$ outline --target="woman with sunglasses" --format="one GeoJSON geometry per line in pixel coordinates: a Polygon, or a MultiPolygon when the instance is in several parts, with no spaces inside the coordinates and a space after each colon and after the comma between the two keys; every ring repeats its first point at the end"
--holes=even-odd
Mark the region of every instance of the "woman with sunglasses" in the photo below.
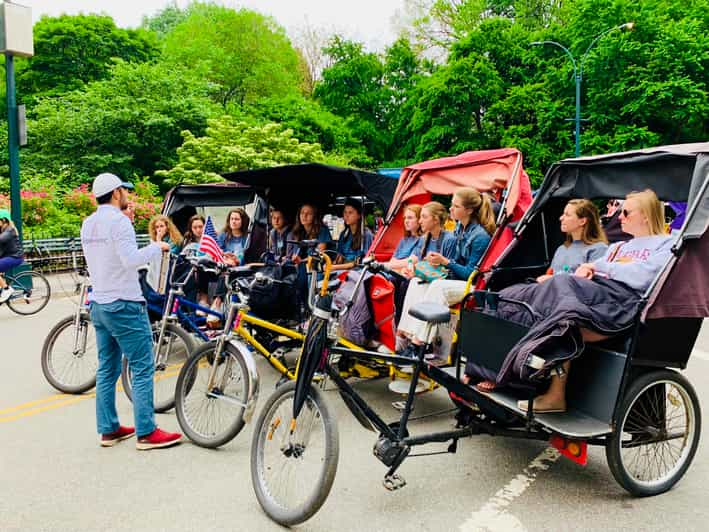
{"type": "MultiPolygon", "coordinates": [[[[620,216],[623,231],[631,235],[631,240],[610,245],[604,256],[592,262],[581,264],[573,275],[593,282],[597,295],[610,288],[601,279],[615,281],[614,290],[622,293],[628,301],[640,299],[670,257],[673,238],[664,231],[664,206],[651,189],[640,192],[634,192],[627,195],[620,216]]],[[[554,413],[566,411],[565,390],[571,362],[567,361],[562,364],[563,372],[559,374],[552,374],[548,391],[534,399],[533,408],[536,413],[554,413]]],[[[543,289],[539,284],[523,287],[517,285],[504,289],[501,294],[533,304],[536,289],[543,289]]],[[[602,341],[606,336],[595,331],[575,324],[584,342],[602,341]]],[[[547,282],[555,284],[551,288],[563,293],[563,288],[575,285],[570,281],[555,278],[547,282]]],[[[490,392],[497,384],[491,381],[484,381],[476,385],[481,391],[490,392]]],[[[517,406],[522,410],[526,410],[528,401],[520,401],[517,406]]],[[[534,308],[541,313],[553,313],[554,309],[534,308]]],[[[468,382],[471,372],[467,367],[464,382],[468,382]]],[[[569,300],[575,296],[573,292],[565,292],[569,300]]]]}

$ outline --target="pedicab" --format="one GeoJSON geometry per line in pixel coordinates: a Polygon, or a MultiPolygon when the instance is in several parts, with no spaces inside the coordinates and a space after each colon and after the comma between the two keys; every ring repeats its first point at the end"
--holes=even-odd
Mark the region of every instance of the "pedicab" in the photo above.
{"type": "MultiPolygon", "coordinates": [[[[403,214],[407,205],[412,204],[422,205],[438,196],[452,196],[459,187],[471,187],[488,194],[498,206],[496,229],[489,246],[476,269],[468,280],[466,291],[484,281],[478,277],[479,271],[486,271],[512,239],[511,225],[519,221],[532,202],[532,196],[529,178],[523,167],[523,155],[519,150],[512,148],[465,152],[455,156],[431,160],[408,166],[403,169],[397,188],[385,219],[385,226],[376,234],[370,253],[380,262],[388,260],[403,234],[403,214]]],[[[442,365],[452,365],[451,357],[457,338],[456,332],[459,316],[459,304],[452,308],[452,319],[438,328],[432,352],[435,362],[442,365]]],[[[402,372],[392,367],[390,389],[398,393],[406,394],[408,390],[407,381],[409,377],[406,369],[402,372]]],[[[418,391],[429,391],[435,388],[435,383],[421,378],[418,391]]]]}
{"type": "MultiPolygon", "coordinates": [[[[661,147],[631,152],[564,160],[551,167],[533,204],[514,229],[513,240],[484,275],[487,289],[472,291],[464,300],[459,341],[453,367],[440,368],[427,362],[424,355],[430,345],[419,346],[404,410],[397,422],[386,421],[333,369],[342,357],[381,357],[381,353],[355,352],[335,345],[330,325],[338,317],[325,290],[317,302],[318,314],[311,322],[295,381],[278,389],[267,399],[255,427],[251,452],[252,483],[259,503],[270,518],[286,527],[306,521],[319,510],[327,498],[337,470],[339,447],[336,421],[322,389],[324,381],[314,385],[310,378],[317,372],[325,376],[363,427],[376,433],[373,453],[387,468],[383,483],[390,491],[407,485],[398,469],[416,446],[433,442],[448,443],[447,452],[454,453],[460,439],[481,434],[547,441],[575,463],[586,464],[588,444],[605,447],[609,468],[620,485],[635,496],[657,495],[670,489],[683,477],[692,461],[699,442],[701,426],[700,405],[692,385],[676,370],[685,369],[704,317],[709,316],[709,287],[705,266],[709,256],[709,143],[661,147]],[[597,343],[587,343],[570,371],[566,413],[535,414],[531,402],[537,390],[504,387],[487,393],[461,381],[464,363],[470,360],[496,371],[528,329],[496,316],[491,310],[502,301],[499,290],[531,275],[543,273],[550,263],[552,249],[563,241],[556,221],[568,198],[616,198],[644,188],[652,188],[662,200],[688,202],[686,218],[674,241],[671,257],[642,296],[631,325],[618,334],[597,343]],[[408,420],[415,401],[416,381],[423,375],[444,387],[460,410],[456,429],[427,434],[409,434],[408,420]],[[526,410],[519,407],[518,400],[528,400],[526,410]]],[[[422,302],[412,307],[409,313],[428,324],[428,330],[451,319],[448,307],[422,302]]],[[[388,358],[394,363],[406,362],[394,354],[388,358]]],[[[382,268],[373,262],[369,268],[382,268]]]]}

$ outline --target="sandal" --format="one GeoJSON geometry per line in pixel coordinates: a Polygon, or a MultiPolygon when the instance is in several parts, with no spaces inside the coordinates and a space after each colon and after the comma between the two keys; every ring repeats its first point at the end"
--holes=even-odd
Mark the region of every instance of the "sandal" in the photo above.
{"type": "Polygon", "coordinates": [[[496,383],[492,381],[484,380],[475,385],[475,388],[479,391],[485,393],[489,393],[495,390],[496,386],[496,383]]]}
{"type": "MultiPolygon", "coordinates": [[[[534,414],[557,413],[565,413],[567,408],[563,407],[538,407],[534,404],[533,409],[534,414]]],[[[520,400],[517,404],[518,408],[524,412],[527,412],[528,406],[528,400],[520,400]]]]}

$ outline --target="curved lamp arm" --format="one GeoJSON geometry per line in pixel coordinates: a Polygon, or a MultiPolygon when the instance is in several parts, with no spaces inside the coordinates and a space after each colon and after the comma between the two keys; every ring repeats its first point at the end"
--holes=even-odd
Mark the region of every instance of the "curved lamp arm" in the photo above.
{"type": "Polygon", "coordinates": [[[550,45],[555,46],[563,50],[567,55],[570,59],[572,63],[574,71],[574,77],[577,73],[577,64],[575,59],[571,52],[566,47],[555,41],[550,41],[546,40],[544,41],[539,41],[531,42],[529,46],[535,46],[550,45]]]}
{"type": "Polygon", "coordinates": [[[581,57],[580,61],[580,65],[579,76],[582,76],[583,72],[583,65],[586,58],[591,49],[595,46],[600,39],[609,33],[618,30],[626,30],[632,31],[635,25],[634,22],[629,22],[610,28],[602,32],[594,38],[585,51],[581,57]]]}

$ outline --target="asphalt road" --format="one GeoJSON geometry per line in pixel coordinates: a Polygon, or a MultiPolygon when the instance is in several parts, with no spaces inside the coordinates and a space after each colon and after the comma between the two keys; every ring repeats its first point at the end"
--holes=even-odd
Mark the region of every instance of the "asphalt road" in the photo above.
{"type": "MultiPolygon", "coordinates": [[[[90,530],[279,530],[262,512],[252,491],[249,471],[250,425],[234,441],[216,451],[202,449],[188,442],[172,449],[136,452],[133,438],[111,448],[100,448],[95,431],[94,401],[90,394],[78,397],[59,396],[42,377],[39,358],[43,339],[54,323],[74,309],[69,298],[56,298],[39,314],[30,318],[13,315],[5,306],[0,306],[0,505],[0,530],[40,530],[63,531],[90,530]]],[[[640,499],[629,496],[611,477],[602,448],[592,448],[586,468],[550,453],[544,443],[481,436],[460,442],[458,454],[409,459],[400,470],[409,485],[396,492],[388,492],[380,484],[386,469],[372,455],[373,434],[361,429],[334,391],[325,393],[335,408],[340,431],[340,462],[333,489],[321,511],[299,529],[317,531],[390,530],[394,531],[449,530],[707,530],[709,519],[707,478],[709,474],[709,450],[703,440],[689,472],[673,490],[659,497],[640,499]]],[[[709,326],[705,326],[686,373],[696,388],[704,407],[709,399],[709,326]]],[[[387,391],[384,381],[369,381],[356,385],[388,420],[398,418],[390,402],[398,398],[387,391]]],[[[447,409],[450,404],[441,390],[418,399],[415,415],[447,409]]],[[[453,419],[447,415],[414,423],[413,433],[451,428],[453,419]]],[[[276,373],[262,360],[258,361],[262,386],[260,406],[274,387],[276,373]]],[[[130,403],[119,393],[119,412],[124,423],[133,424],[130,403]]],[[[174,412],[158,415],[158,424],[171,431],[179,428],[174,412]]],[[[431,445],[429,450],[442,450],[445,446],[431,445]]]]}

